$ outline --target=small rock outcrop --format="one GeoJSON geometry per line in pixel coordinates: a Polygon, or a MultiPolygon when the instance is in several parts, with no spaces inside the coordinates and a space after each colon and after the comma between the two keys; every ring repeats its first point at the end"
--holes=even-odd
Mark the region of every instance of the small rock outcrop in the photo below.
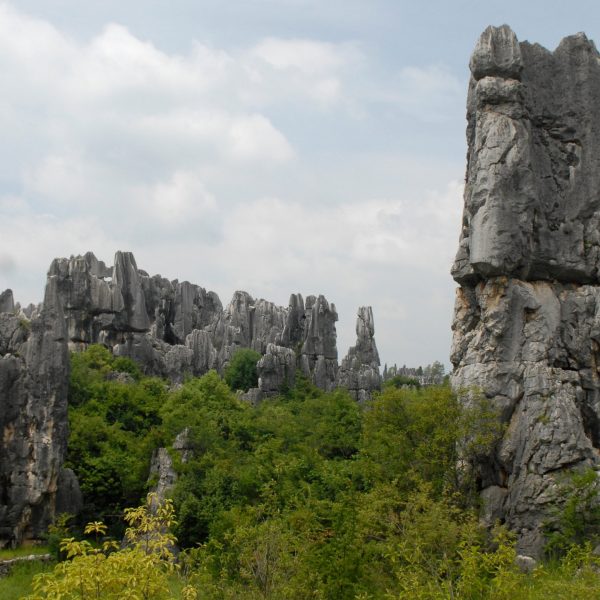
{"type": "MultiPolygon", "coordinates": [[[[170,497],[178,477],[171,454],[167,448],[161,447],[154,451],[151,459],[148,483],[150,487],[150,492],[156,494],[156,503],[159,505],[163,503],[165,499],[170,497]]],[[[190,441],[188,428],[184,428],[176,437],[172,445],[172,451],[178,454],[180,461],[184,464],[189,461],[193,451],[193,447],[190,441]]]]}
{"type": "Polygon", "coordinates": [[[460,245],[451,274],[459,284],[453,326],[453,386],[458,390],[472,389],[462,397],[466,403],[474,390],[480,390],[491,402],[507,429],[487,455],[478,457],[471,466],[479,484],[489,520],[498,518],[519,533],[519,553],[538,557],[544,544],[542,522],[551,519],[553,508],[560,505],[559,479],[571,469],[600,466],[600,113],[600,57],[593,43],[583,33],[565,38],[553,53],[538,45],[519,41],[508,26],[488,28],[482,35],[471,58],[467,118],[468,160],[460,245]]]}
{"type": "Polygon", "coordinates": [[[17,545],[24,539],[41,537],[55,516],[56,498],[67,441],[67,399],[69,368],[66,325],[58,286],[59,278],[55,275],[49,275],[42,310],[30,320],[14,306],[11,292],[4,292],[0,320],[0,424],[2,431],[0,442],[0,546],[17,545]]]}
{"type": "Polygon", "coordinates": [[[76,515],[80,513],[83,508],[83,497],[77,477],[72,469],[63,467],[60,471],[57,483],[57,487],[55,505],[55,515],[65,514],[76,515]]]}
{"type": "Polygon", "coordinates": [[[297,366],[297,358],[295,353],[292,349],[274,344],[268,344],[265,354],[257,364],[257,369],[259,376],[259,391],[264,395],[275,395],[286,388],[290,388],[294,386],[297,366]]]}
{"type": "Polygon", "coordinates": [[[352,396],[358,401],[363,402],[371,398],[372,392],[381,389],[382,379],[379,369],[380,362],[374,336],[374,321],[372,307],[359,307],[356,327],[357,341],[355,346],[351,347],[347,355],[342,361],[337,377],[337,384],[341,387],[347,388],[352,396]]]}

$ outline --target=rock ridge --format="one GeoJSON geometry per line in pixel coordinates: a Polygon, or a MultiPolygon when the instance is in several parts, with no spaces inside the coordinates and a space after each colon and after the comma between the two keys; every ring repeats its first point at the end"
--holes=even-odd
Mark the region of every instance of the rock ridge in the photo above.
{"type": "MultiPolygon", "coordinates": [[[[261,382],[260,395],[276,393],[282,385],[293,384],[297,368],[318,387],[329,390],[338,384],[338,360],[336,324],[338,317],[335,306],[323,296],[292,294],[287,307],[278,306],[264,299],[255,299],[245,291],[236,291],[228,305],[224,308],[217,294],[187,281],[168,280],[158,275],[152,276],[138,268],[133,253],[117,251],[112,268],[89,252],[82,256],[55,259],[50,266],[49,276],[57,278],[58,291],[64,307],[69,349],[78,350],[94,343],[104,344],[117,355],[130,357],[139,363],[146,374],[168,378],[175,383],[181,382],[186,375],[199,376],[213,368],[222,374],[237,348],[251,348],[264,356],[258,367],[261,382]]],[[[365,384],[371,390],[375,380],[371,377],[365,384]]],[[[355,369],[362,369],[360,358],[354,361],[355,369]]],[[[374,364],[370,356],[365,364],[374,364]]]]}

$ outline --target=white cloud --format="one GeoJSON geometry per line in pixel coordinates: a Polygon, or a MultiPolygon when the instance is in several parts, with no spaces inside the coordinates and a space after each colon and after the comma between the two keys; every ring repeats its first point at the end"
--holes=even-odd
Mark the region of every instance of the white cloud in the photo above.
{"type": "MultiPolygon", "coordinates": [[[[463,185],[453,180],[444,190],[424,192],[421,198],[376,200],[321,207],[316,210],[314,206],[291,202],[276,198],[265,198],[237,206],[229,215],[221,250],[238,257],[232,268],[241,276],[252,271],[252,265],[265,264],[275,273],[292,272],[299,281],[317,277],[324,283],[339,269],[351,268],[368,271],[376,267],[399,269],[403,266],[418,268],[430,273],[448,272],[453,258],[460,214],[463,185]]],[[[256,275],[252,274],[245,284],[256,285],[256,275]]],[[[266,273],[264,286],[273,275],[266,273]]]]}
{"type": "Polygon", "coordinates": [[[254,55],[273,67],[280,70],[297,70],[308,75],[328,73],[335,70],[344,65],[346,59],[338,46],[328,43],[302,39],[289,39],[267,38],[255,46],[252,51],[254,55]]]}
{"type": "Polygon", "coordinates": [[[298,99],[309,98],[324,107],[328,107],[344,101],[344,75],[350,72],[356,72],[366,58],[355,44],[345,43],[335,44],[306,39],[285,39],[270,37],[261,41],[249,51],[245,66],[252,82],[256,84],[258,89],[248,90],[245,95],[250,101],[266,103],[285,94],[298,99]]]}
{"type": "Polygon", "coordinates": [[[43,275],[53,257],[93,251],[109,264],[116,249],[135,250],[140,268],[214,287],[226,302],[234,289],[241,288],[284,304],[290,292],[324,293],[339,306],[341,354],[353,340],[355,311],[359,304],[373,304],[384,353],[400,352],[394,327],[414,321],[413,306],[401,289],[407,271],[422,279],[446,276],[456,243],[461,202],[459,183],[442,188],[453,175],[412,155],[410,147],[404,156],[394,148],[378,148],[375,132],[354,132],[355,125],[385,127],[379,119],[382,103],[395,117],[446,118],[448,100],[458,94],[455,78],[442,67],[403,68],[394,76],[374,76],[363,48],[356,43],[270,36],[241,47],[215,48],[201,41],[191,41],[185,54],[168,53],[119,24],[106,24],[91,39],[72,39],[53,26],[3,3],[0,7],[0,211],[0,287],[14,287],[17,298],[28,302],[42,297],[43,275]],[[352,149],[345,143],[347,132],[355,136],[352,149]]]}
{"type": "Polygon", "coordinates": [[[425,122],[434,123],[455,118],[457,106],[464,106],[464,84],[443,65],[429,65],[421,67],[407,66],[403,67],[383,86],[378,87],[369,95],[375,103],[382,103],[393,106],[396,110],[416,117],[425,122]]]}
{"type": "Polygon", "coordinates": [[[214,196],[207,191],[202,181],[193,173],[177,170],[169,181],[150,185],[145,185],[131,191],[137,205],[138,214],[143,214],[168,227],[180,227],[184,224],[213,217],[217,208],[214,196]]]}
{"type": "MultiPolygon", "coordinates": [[[[100,256],[112,256],[115,248],[126,249],[125,240],[106,234],[98,218],[80,216],[60,218],[47,214],[36,213],[25,201],[19,201],[17,210],[10,214],[5,212],[0,220],[0,237],[4,250],[0,255],[0,289],[12,288],[15,293],[15,299],[23,304],[38,303],[43,297],[44,275],[53,258],[75,254],[82,254],[88,250],[94,251],[100,256]]],[[[0,206],[6,205],[1,201],[0,206]]]]}

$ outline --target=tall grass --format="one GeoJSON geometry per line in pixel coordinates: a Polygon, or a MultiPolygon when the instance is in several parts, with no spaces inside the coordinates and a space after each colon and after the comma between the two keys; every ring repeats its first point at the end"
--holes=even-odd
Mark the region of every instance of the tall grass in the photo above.
{"type": "Polygon", "coordinates": [[[0,579],[0,598],[3,600],[17,600],[33,592],[31,586],[34,575],[44,572],[50,571],[55,567],[53,563],[34,561],[28,561],[14,566],[8,576],[0,579]]]}

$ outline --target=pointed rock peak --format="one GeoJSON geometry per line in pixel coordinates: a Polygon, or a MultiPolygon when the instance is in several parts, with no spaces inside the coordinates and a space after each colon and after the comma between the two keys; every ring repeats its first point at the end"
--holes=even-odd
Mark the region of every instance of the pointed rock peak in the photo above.
{"type": "Polygon", "coordinates": [[[490,26],[481,34],[470,60],[470,68],[475,81],[487,76],[493,76],[510,79],[519,79],[522,68],[522,60],[520,46],[516,35],[508,25],[503,25],[499,27],[490,26]]]}
{"type": "Polygon", "coordinates": [[[363,306],[358,308],[358,315],[356,327],[357,338],[369,338],[374,336],[374,320],[372,308],[371,306],[363,306]]]}
{"type": "Polygon", "coordinates": [[[589,39],[583,31],[576,34],[568,36],[562,39],[555,52],[556,54],[567,53],[573,53],[579,51],[593,54],[596,57],[600,57],[597,49],[593,41],[589,39]]]}
{"type": "Polygon", "coordinates": [[[111,277],[111,269],[106,266],[104,262],[97,259],[93,252],[89,251],[84,254],[85,261],[88,266],[90,273],[96,277],[100,278],[111,277]]]}
{"type": "Polygon", "coordinates": [[[300,293],[294,294],[294,293],[290,295],[289,304],[289,308],[295,310],[300,310],[304,311],[304,301],[302,296],[300,293]]]}
{"type": "Polygon", "coordinates": [[[0,313],[12,313],[14,310],[14,302],[13,293],[11,289],[7,289],[0,294],[0,313]]]}
{"type": "Polygon", "coordinates": [[[137,274],[137,265],[133,253],[129,252],[117,251],[115,255],[114,262],[114,268],[118,269],[119,267],[123,269],[132,268],[137,274]]]}
{"type": "Polygon", "coordinates": [[[225,312],[231,313],[244,312],[250,310],[254,306],[255,302],[254,298],[247,292],[239,290],[235,291],[231,300],[225,312]]]}

